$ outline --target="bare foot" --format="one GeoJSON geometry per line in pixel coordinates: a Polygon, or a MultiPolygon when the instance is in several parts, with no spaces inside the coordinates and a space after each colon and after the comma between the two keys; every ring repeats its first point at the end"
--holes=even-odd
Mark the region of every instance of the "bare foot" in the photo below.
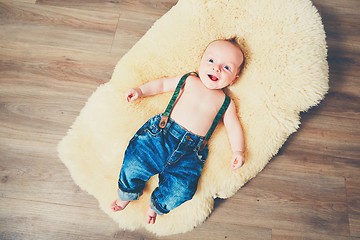
{"type": "Polygon", "coordinates": [[[150,207],[147,212],[147,223],[150,224],[154,224],[156,220],[157,215],[150,207]]]}
{"type": "Polygon", "coordinates": [[[117,199],[111,204],[111,208],[114,212],[121,211],[126,208],[126,206],[131,202],[129,201],[122,201],[117,199]]]}

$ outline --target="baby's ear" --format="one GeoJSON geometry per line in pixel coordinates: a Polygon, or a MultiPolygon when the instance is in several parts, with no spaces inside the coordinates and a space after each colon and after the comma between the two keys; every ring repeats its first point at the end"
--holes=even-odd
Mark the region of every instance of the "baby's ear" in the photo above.
{"type": "Polygon", "coordinates": [[[234,79],[230,82],[230,85],[234,84],[239,77],[239,75],[236,75],[234,79]]]}

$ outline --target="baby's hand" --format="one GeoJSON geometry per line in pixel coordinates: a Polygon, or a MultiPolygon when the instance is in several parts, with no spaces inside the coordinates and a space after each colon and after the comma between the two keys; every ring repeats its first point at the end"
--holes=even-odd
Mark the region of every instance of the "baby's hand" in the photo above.
{"type": "Polygon", "coordinates": [[[140,97],[141,97],[142,93],[140,89],[138,88],[132,89],[134,88],[130,89],[126,92],[125,97],[127,102],[131,102],[134,101],[140,97]]]}
{"type": "Polygon", "coordinates": [[[232,160],[231,164],[233,169],[235,170],[239,168],[244,164],[245,160],[244,153],[240,151],[237,151],[233,153],[232,160]]]}

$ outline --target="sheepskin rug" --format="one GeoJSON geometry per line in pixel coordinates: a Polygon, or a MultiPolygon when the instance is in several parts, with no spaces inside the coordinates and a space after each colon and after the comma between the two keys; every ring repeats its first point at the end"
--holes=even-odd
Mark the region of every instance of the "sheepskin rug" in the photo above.
{"type": "Polygon", "coordinates": [[[310,0],[180,0],[177,4],[156,22],[151,28],[116,65],[111,81],[98,87],[89,99],[66,136],[58,145],[59,156],[70,172],[76,184],[93,196],[99,201],[100,208],[118,223],[121,229],[135,230],[142,227],[157,235],[166,235],[187,232],[205,220],[213,209],[214,197],[227,198],[231,196],[248,181],[259,173],[277,152],[289,136],[299,128],[300,122],[299,113],[319,103],[328,90],[328,65],[326,60],[327,52],[324,29],[319,14],[310,0]],[[130,104],[125,101],[124,94],[127,89],[164,76],[173,76],[192,71],[196,71],[203,51],[209,42],[214,40],[238,35],[245,49],[246,66],[238,81],[227,90],[238,108],[238,114],[245,132],[247,155],[247,161],[241,169],[233,171],[230,166],[231,150],[225,129],[221,123],[217,128],[209,144],[210,151],[195,197],[166,215],[159,216],[155,225],[146,225],[145,214],[149,204],[150,194],[157,184],[157,175],[150,179],[140,200],[131,203],[124,211],[113,213],[110,208],[110,204],[117,196],[117,181],[125,150],[129,140],[140,126],[151,116],[163,112],[171,96],[169,93],[142,99],[130,104]]]}

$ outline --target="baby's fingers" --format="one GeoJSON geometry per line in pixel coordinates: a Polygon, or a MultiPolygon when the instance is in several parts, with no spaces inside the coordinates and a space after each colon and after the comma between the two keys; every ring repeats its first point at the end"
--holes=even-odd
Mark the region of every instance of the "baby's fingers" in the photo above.
{"type": "Polygon", "coordinates": [[[130,89],[126,94],[126,101],[129,102],[136,100],[136,99],[138,96],[137,92],[133,89],[130,89]]]}
{"type": "Polygon", "coordinates": [[[133,100],[131,99],[135,96],[133,94],[129,94],[129,96],[128,94],[126,98],[127,102],[129,102],[133,100]]]}
{"type": "Polygon", "coordinates": [[[237,167],[238,162],[237,159],[234,159],[231,164],[232,169],[234,169],[234,171],[237,167]]]}
{"type": "Polygon", "coordinates": [[[234,159],[232,163],[232,167],[234,170],[240,168],[242,166],[243,162],[242,160],[238,160],[237,158],[235,159],[234,159]]]}

